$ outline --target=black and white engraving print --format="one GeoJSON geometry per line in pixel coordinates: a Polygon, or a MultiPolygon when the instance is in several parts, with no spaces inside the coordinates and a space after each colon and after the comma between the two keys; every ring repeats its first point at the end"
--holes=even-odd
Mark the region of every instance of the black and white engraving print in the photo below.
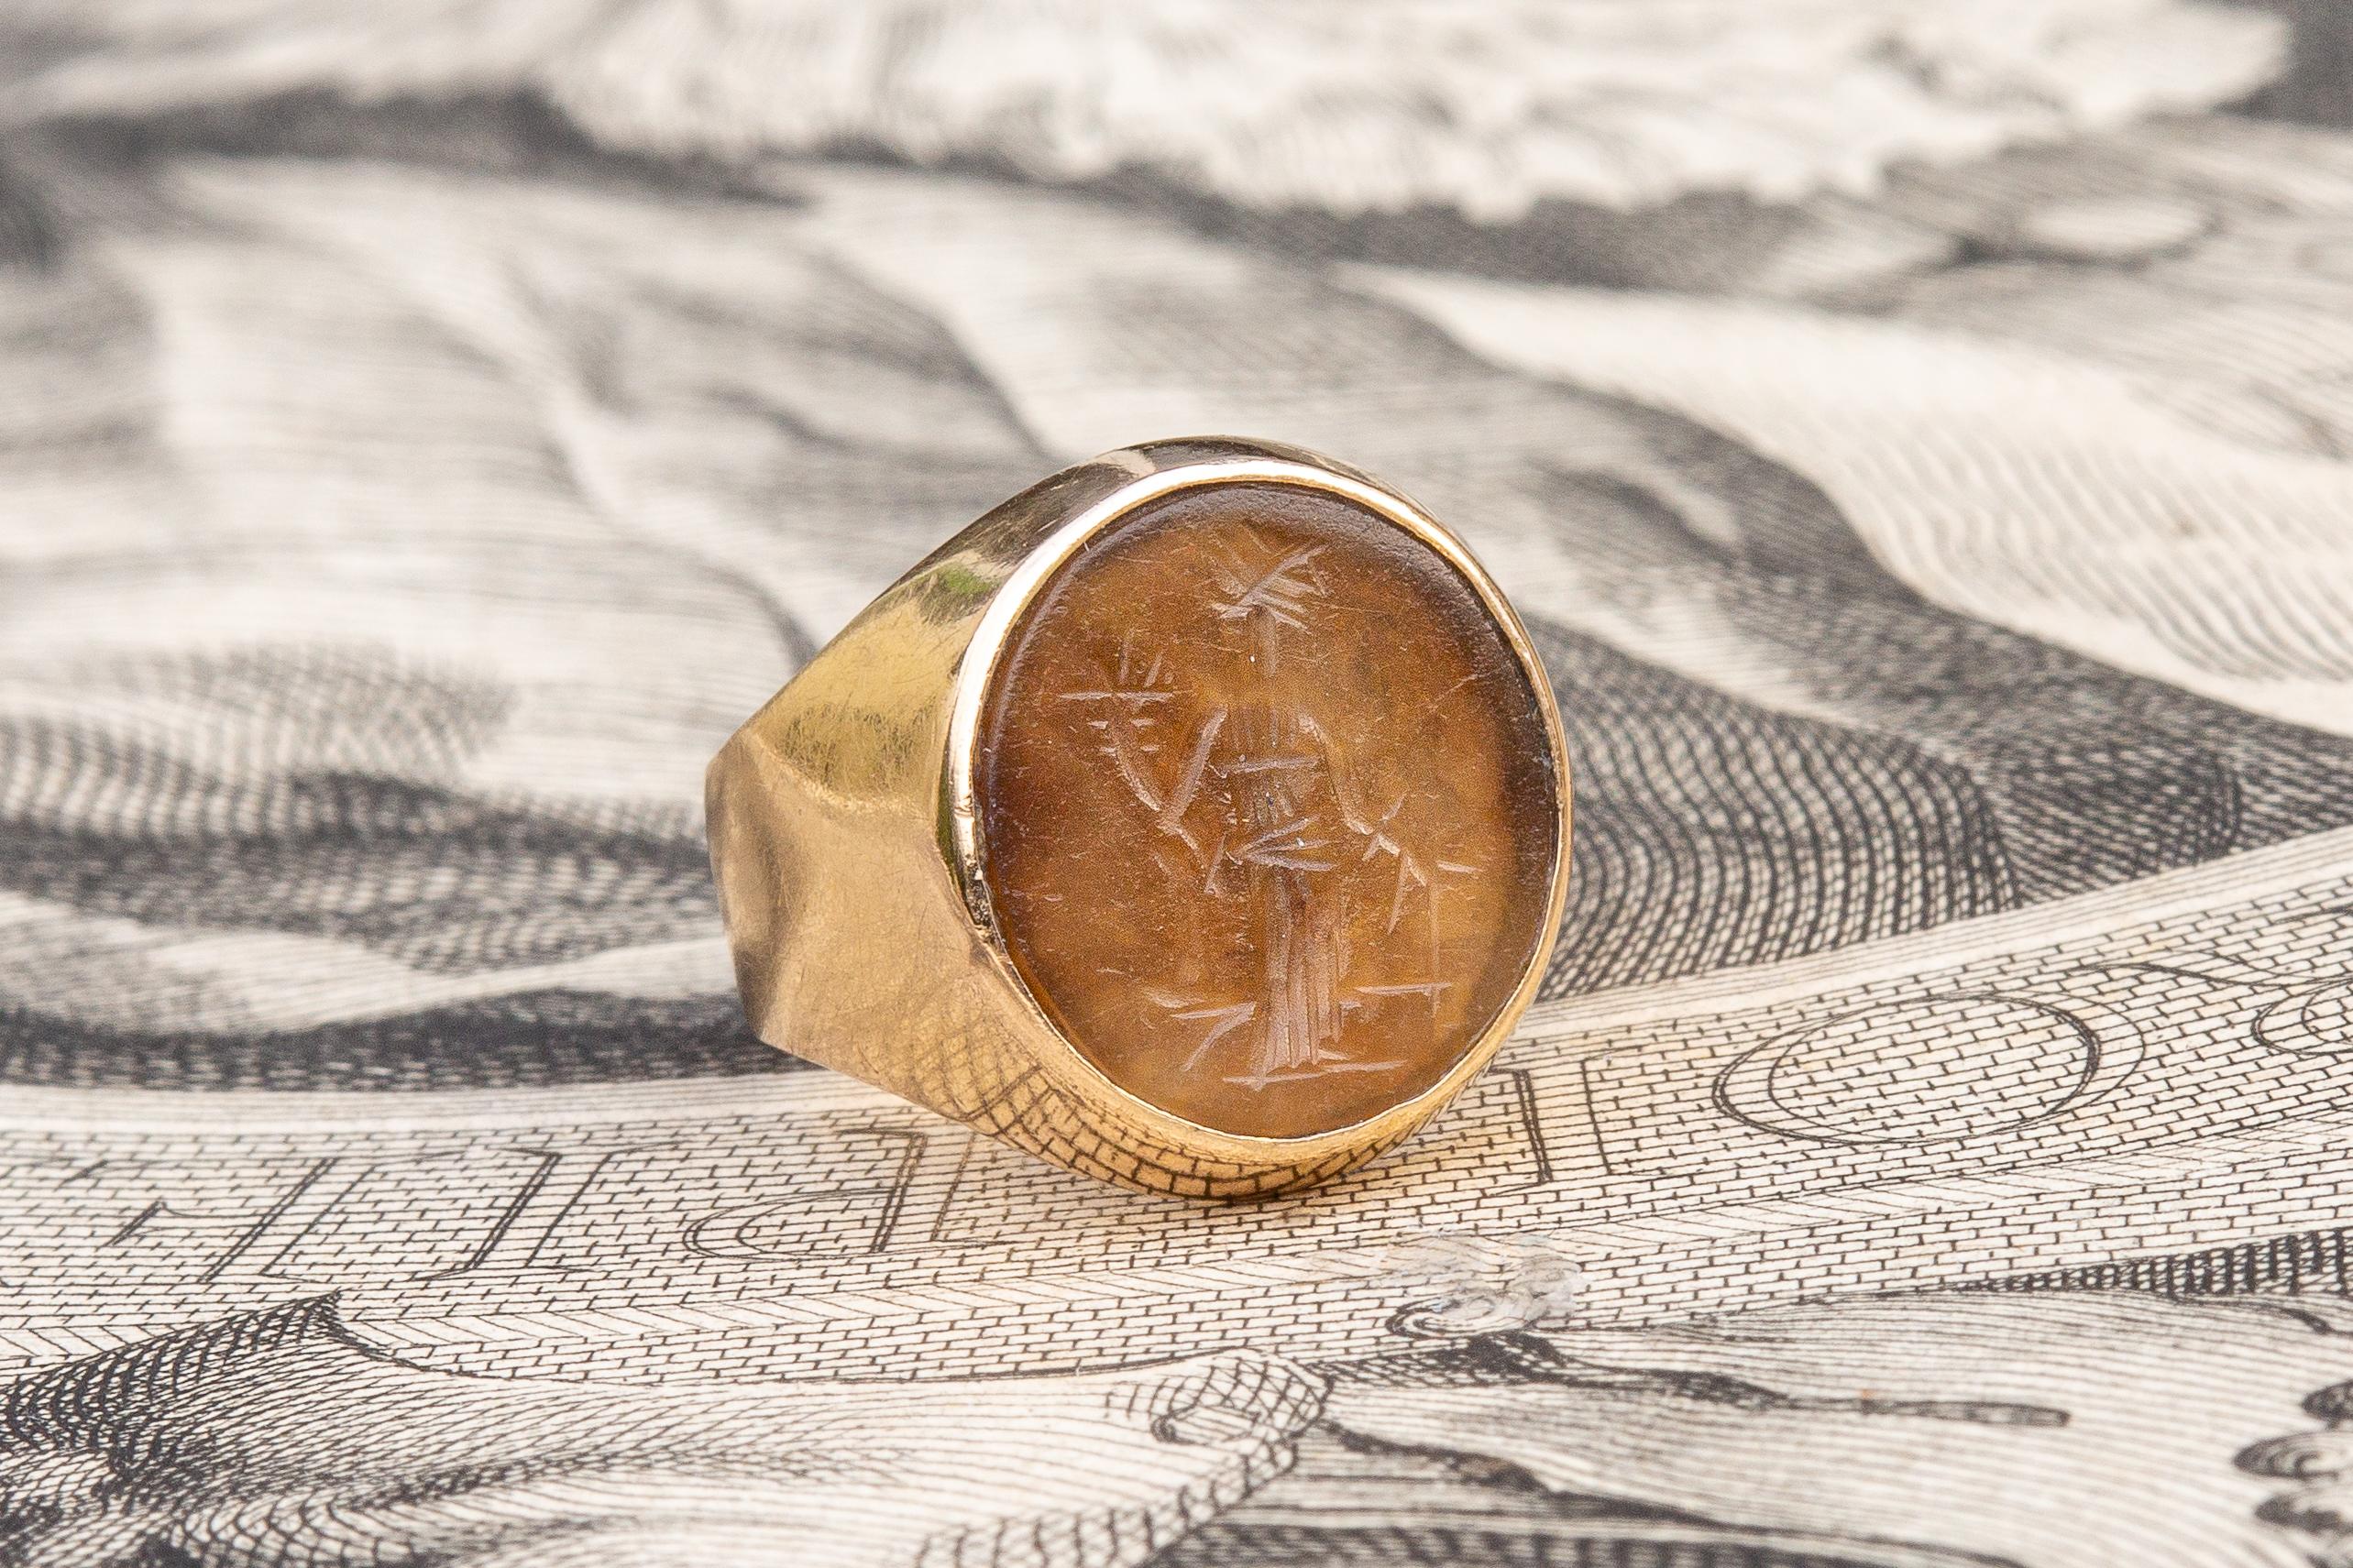
{"type": "MultiPolygon", "coordinates": [[[[2353,1545],[2353,22],[2329,0],[1560,5],[547,0],[169,5],[18,0],[0,10],[0,1563],[11,1568],[736,1565],[1902,1568],[2343,1568],[2353,1545]],[[1214,431],[1300,443],[1380,472],[1462,532],[1526,617],[1561,701],[1578,786],[1574,886],[1545,994],[1494,1066],[1423,1139],[1325,1190],[1215,1211],[1098,1188],[751,1040],[735,1003],[700,833],[700,771],[720,740],[910,561],[1045,471],[1137,439],[1214,431]]],[[[1314,1050],[1237,1024],[1240,994],[1183,1001],[1218,1072],[1277,1071],[1314,1050]]],[[[1382,865],[1401,914],[1439,878],[1492,875],[1425,834],[1382,865]]],[[[1313,563],[1252,580],[1275,623],[1313,563]]]]}

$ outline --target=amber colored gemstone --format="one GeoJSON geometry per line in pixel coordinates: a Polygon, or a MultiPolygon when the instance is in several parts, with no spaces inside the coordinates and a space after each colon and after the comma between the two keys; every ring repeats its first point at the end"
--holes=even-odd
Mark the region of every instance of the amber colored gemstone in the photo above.
{"type": "Polygon", "coordinates": [[[1543,938],[1561,815],[1542,717],[1525,669],[1474,589],[1438,552],[1392,522],[1335,494],[1278,485],[1237,484],[1181,492],[1138,510],[1090,541],[1047,583],[1015,630],[983,717],[976,789],[986,882],[1014,967],[1057,1028],[1117,1085],[1161,1109],[1220,1132],[1299,1137],[1351,1124],[1422,1092],[1446,1075],[1511,1000],[1543,938]]]}

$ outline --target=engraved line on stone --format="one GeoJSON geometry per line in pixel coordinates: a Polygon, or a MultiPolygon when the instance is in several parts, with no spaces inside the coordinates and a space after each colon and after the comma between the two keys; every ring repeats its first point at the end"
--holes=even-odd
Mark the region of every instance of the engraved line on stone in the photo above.
{"type": "Polygon", "coordinates": [[[1410,883],[1412,887],[1426,888],[1429,884],[1410,852],[1399,850],[1397,854],[1397,879],[1385,934],[1393,934],[1402,920],[1410,883]]]}
{"type": "Polygon", "coordinates": [[[1145,776],[1138,755],[1125,736],[1115,730],[1105,749],[1121,777],[1139,803],[1148,810],[1157,814],[1162,804],[1159,792],[1145,776]]]}
{"type": "Polygon", "coordinates": [[[1208,763],[1209,756],[1226,718],[1226,709],[1221,707],[1215,710],[1203,724],[1195,738],[1178,781],[1159,815],[1159,826],[1165,831],[1176,829],[1180,819],[1193,799],[1208,763]]]}
{"type": "Polygon", "coordinates": [[[1181,1070],[1191,1071],[1219,1039],[1249,1021],[1257,1013],[1257,1003],[1245,1002],[1220,1007],[1195,1008],[1173,1013],[1173,1017],[1188,1021],[1213,1019],[1216,1021],[1182,1065],[1181,1070]]]}
{"type": "Polygon", "coordinates": [[[1336,862],[1312,858],[1326,845],[1322,838],[1308,838],[1305,833],[1314,826],[1313,817],[1301,817],[1267,829],[1244,841],[1233,852],[1234,859],[1248,863],[1303,872],[1318,872],[1333,870],[1336,862]]]}
{"type": "Polygon", "coordinates": [[[1226,858],[1226,847],[1230,832],[1230,826],[1221,826],[1215,845],[1208,854],[1203,886],[1204,894],[1215,896],[1218,894],[1218,873],[1226,858]]]}
{"type": "Polygon", "coordinates": [[[1215,606],[1220,620],[1237,620],[1255,611],[1263,611],[1280,623],[1302,630],[1310,629],[1303,615],[1307,601],[1323,594],[1322,583],[1312,576],[1294,576],[1324,552],[1323,544],[1298,546],[1251,580],[1220,572],[1221,585],[1234,597],[1215,606]]]}
{"type": "Polygon", "coordinates": [[[1368,1072],[1393,1070],[1402,1066],[1402,1060],[1358,1061],[1334,1058],[1324,1061],[1307,1070],[1281,1071],[1229,1076],[1224,1081],[1258,1091],[1276,1084],[1309,1080],[1335,1072],[1368,1072]]]}

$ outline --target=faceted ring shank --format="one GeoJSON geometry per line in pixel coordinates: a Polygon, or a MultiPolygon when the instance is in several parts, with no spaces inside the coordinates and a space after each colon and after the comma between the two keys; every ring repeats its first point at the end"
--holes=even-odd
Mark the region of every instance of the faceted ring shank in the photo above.
{"type": "Polygon", "coordinates": [[[1445,1079],[1509,1006],[1546,943],[1564,816],[1544,707],[1512,639],[1479,591],[1445,554],[1391,519],[1335,491],[1265,481],[1184,488],[1141,504],[1087,538],[1042,584],[1012,628],[984,699],[972,773],[983,882],[1008,961],[1041,1013],[1116,1088],[1182,1121],[1227,1135],[1293,1139],[1349,1127],[1413,1098],[1445,1079]]]}

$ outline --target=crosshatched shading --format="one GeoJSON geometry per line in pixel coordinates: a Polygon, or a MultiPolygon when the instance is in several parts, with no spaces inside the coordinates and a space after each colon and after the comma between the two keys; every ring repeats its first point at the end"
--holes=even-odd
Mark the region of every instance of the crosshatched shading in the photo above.
{"type": "Polygon", "coordinates": [[[2104,1052],[2098,1033],[2074,1013],[2051,1003],[2019,997],[1974,993],[1921,998],[1832,1015],[1751,1050],[1728,1066],[1716,1082],[1718,1108],[1751,1125],[1780,1135],[1834,1143],[1925,1143],[2010,1131],[2066,1111],[2116,1073],[2101,1073],[2104,1052]]]}
{"type": "Polygon", "coordinates": [[[1260,483],[1192,489],[1139,509],[1084,545],[1045,587],[1015,631],[984,715],[975,777],[988,890],[1016,970],[1066,1037],[1123,1089],[1196,1124],[1243,1135],[1298,1137],[1349,1125],[1432,1087],[1508,1003],[1542,943],[1561,814],[1543,718],[1525,669],[1474,589],[1441,555],[1386,518],[1323,492],[1260,483]]]}

